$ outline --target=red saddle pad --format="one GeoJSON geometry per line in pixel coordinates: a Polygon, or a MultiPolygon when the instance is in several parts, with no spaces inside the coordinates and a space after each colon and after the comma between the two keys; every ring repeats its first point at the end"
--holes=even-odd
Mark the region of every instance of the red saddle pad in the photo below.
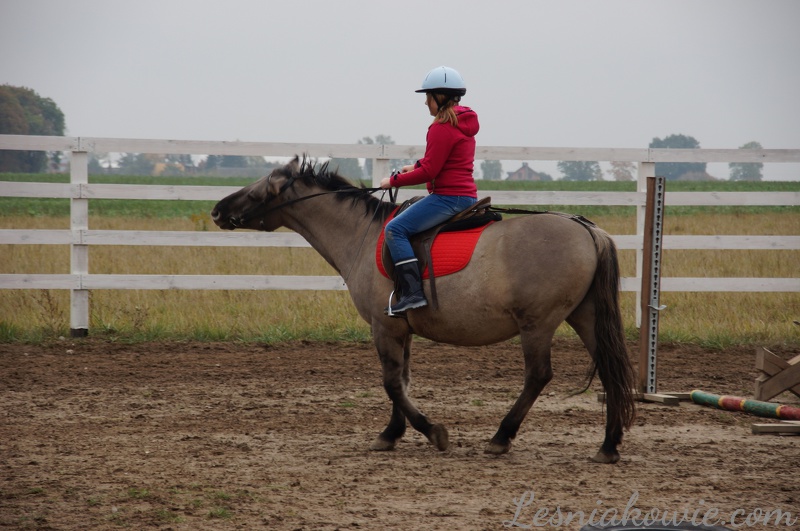
{"type": "MultiPolygon", "coordinates": [[[[436,277],[447,275],[460,271],[469,263],[478,240],[484,229],[492,223],[483,226],[461,231],[439,233],[434,240],[431,250],[431,257],[433,262],[436,277]]],[[[378,239],[376,250],[376,264],[382,275],[389,278],[382,262],[382,251],[384,243],[384,232],[382,231],[378,239]]],[[[428,267],[422,273],[422,278],[430,278],[428,267]]],[[[393,219],[391,215],[387,222],[393,219]]]]}

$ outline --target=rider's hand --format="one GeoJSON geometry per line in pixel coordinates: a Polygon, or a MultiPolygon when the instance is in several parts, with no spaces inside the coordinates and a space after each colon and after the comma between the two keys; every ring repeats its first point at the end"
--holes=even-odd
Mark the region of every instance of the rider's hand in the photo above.
{"type": "Polygon", "coordinates": [[[415,166],[413,165],[405,165],[407,166],[403,166],[401,170],[401,173],[406,173],[411,171],[415,169],[415,166]]]}
{"type": "Polygon", "coordinates": [[[383,189],[387,189],[391,188],[391,182],[389,177],[384,177],[380,182],[379,188],[383,189]]]}

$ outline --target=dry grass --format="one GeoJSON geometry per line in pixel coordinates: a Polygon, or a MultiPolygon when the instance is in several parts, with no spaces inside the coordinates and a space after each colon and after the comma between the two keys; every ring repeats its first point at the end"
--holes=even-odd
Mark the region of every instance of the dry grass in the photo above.
{"type": "MultiPolygon", "coordinates": [[[[91,293],[91,333],[133,338],[182,337],[217,339],[367,339],[370,332],[351,304],[347,292],[245,291],[205,291],[99,290],[91,293]]],[[[733,343],[796,344],[800,341],[800,328],[791,323],[800,317],[800,293],[686,293],[664,292],[661,301],[669,307],[661,316],[661,334],[664,340],[695,342],[722,346],[733,343]]],[[[312,249],[96,246],[90,249],[90,269],[93,273],[136,274],[253,274],[334,275],[332,268],[312,249]]],[[[726,277],[800,277],[800,251],[665,251],[663,276],[726,277]]],[[[69,293],[55,290],[1,290],[0,295],[0,337],[34,339],[68,332],[69,293]]],[[[800,212],[786,212],[774,214],[700,214],[667,218],[666,234],[800,234],[800,212]]],[[[61,246],[2,245],[0,273],[65,273],[69,271],[69,247],[61,246]]],[[[203,218],[170,220],[141,218],[96,217],[89,220],[92,229],[161,230],[203,230],[203,218]]],[[[62,217],[34,217],[23,219],[0,218],[0,228],[68,229],[69,221],[62,217]]],[[[610,216],[594,220],[612,234],[634,234],[636,222],[628,216],[610,216]]],[[[636,337],[634,319],[636,302],[633,293],[622,293],[623,311],[629,335],[636,337]]],[[[622,276],[635,276],[635,252],[620,251],[622,276]]],[[[559,334],[571,334],[564,326],[559,334]]]]}

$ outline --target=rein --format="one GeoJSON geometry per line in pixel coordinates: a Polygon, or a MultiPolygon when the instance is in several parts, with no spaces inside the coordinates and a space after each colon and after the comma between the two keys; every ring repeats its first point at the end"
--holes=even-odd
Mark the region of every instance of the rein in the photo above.
{"type": "MultiPolygon", "coordinates": [[[[380,199],[382,201],[387,191],[386,189],[370,187],[335,190],[329,190],[291,199],[275,206],[269,207],[269,202],[276,198],[293,185],[297,177],[291,176],[281,187],[275,195],[268,196],[264,202],[249,210],[244,212],[239,218],[239,223],[243,224],[248,220],[257,215],[262,218],[260,223],[263,228],[264,221],[263,218],[270,213],[299,202],[325,195],[344,193],[353,193],[354,190],[369,194],[373,194],[379,191],[383,192],[380,199]],[[260,210],[266,207],[266,210],[260,210]]],[[[376,208],[365,231],[358,248],[356,252],[356,256],[361,253],[369,228],[375,220],[378,212],[376,208]]],[[[395,204],[396,200],[396,191],[392,189],[388,189],[391,204],[395,204]]],[[[355,260],[351,265],[350,269],[343,278],[345,285],[349,277],[355,264],[355,260]]],[[[267,185],[269,185],[270,176],[267,181],[267,185]]]]}
{"type": "MultiPolygon", "coordinates": [[[[355,190],[361,191],[372,194],[383,189],[379,188],[359,188],[336,190],[330,190],[292,199],[275,206],[270,207],[268,206],[271,201],[279,196],[286,190],[292,186],[297,178],[293,176],[286,181],[275,195],[269,195],[264,202],[242,213],[238,220],[241,225],[255,217],[262,217],[261,225],[263,226],[263,217],[270,213],[299,202],[325,195],[343,193],[351,193],[355,190]],[[265,211],[260,209],[266,208],[265,211]]],[[[269,185],[270,176],[267,181],[267,185],[269,185]]],[[[393,199],[391,192],[390,193],[390,199],[393,199]]]]}

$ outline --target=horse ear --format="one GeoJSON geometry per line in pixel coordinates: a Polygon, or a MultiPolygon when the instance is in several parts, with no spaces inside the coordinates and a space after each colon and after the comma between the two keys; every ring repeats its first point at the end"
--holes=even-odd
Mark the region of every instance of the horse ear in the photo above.
{"type": "Polygon", "coordinates": [[[283,183],[287,177],[285,171],[282,171],[282,169],[275,169],[267,176],[262,179],[266,182],[266,192],[268,196],[274,196],[280,194],[280,189],[283,183]]]}
{"type": "Polygon", "coordinates": [[[299,173],[300,167],[300,160],[298,154],[286,165],[286,169],[293,175],[299,173]]]}

